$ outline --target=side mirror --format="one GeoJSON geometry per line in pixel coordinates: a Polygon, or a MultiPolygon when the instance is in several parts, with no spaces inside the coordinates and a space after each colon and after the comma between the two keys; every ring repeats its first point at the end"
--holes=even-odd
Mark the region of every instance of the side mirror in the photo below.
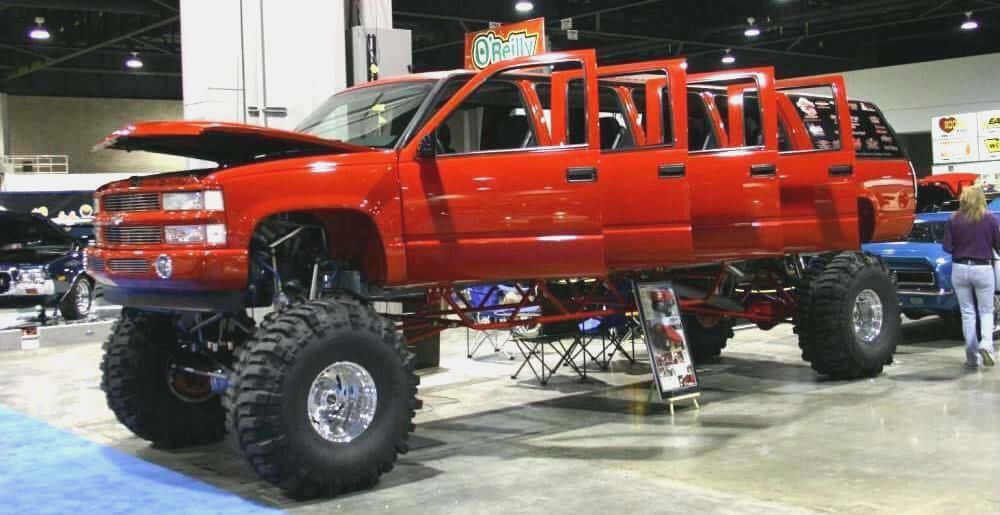
{"type": "Polygon", "coordinates": [[[436,134],[433,132],[423,138],[418,146],[417,153],[418,157],[433,159],[436,155],[436,134]]]}

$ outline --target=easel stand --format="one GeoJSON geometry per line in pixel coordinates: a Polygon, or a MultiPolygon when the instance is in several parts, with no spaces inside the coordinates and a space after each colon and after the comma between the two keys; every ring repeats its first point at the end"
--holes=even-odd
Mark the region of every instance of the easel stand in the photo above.
{"type": "Polygon", "coordinates": [[[695,392],[689,394],[672,397],[665,400],[668,402],[671,416],[673,416],[675,411],[675,403],[682,401],[690,400],[696,410],[700,410],[700,405],[698,399],[702,393],[698,392],[695,392]]]}

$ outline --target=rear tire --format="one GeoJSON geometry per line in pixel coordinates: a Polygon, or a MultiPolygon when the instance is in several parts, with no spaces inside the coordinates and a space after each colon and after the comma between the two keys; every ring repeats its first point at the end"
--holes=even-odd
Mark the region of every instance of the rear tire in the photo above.
{"type": "Polygon", "coordinates": [[[718,361],[722,351],[727,345],[727,340],[733,336],[732,323],[731,319],[716,317],[701,317],[694,315],[682,315],[683,326],[689,343],[692,359],[697,364],[703,364],[718,361]]]}
{"type": "Polygon", "coordinates": [[[178,348],[173,321],[169,316],[125,309],[105,343],[101,369],[103,374],[101,388],[105,391],[108,405],[119,421],[139,437],[152,442],[157,447],[169,449],[220,441],[225,436],[225,415],[218,395],[213,394],[207,380],[203,383],[196,378],[176,377],[173,384],[170,379],[170,364],[192,365],[202,359],[199,355],[184,353],[178,348]]]}
{"type": "Polygon", "coordinates": [[[419,379],[414,373],[414,360],[392,322],[352,298],[340,298],[310,301],[289,307],[258,329],[241,356],[232,390],[235,395],[232,417],[237,441],[247,460],[260,477],[278,486],[290,497],[302,499],[333,495],[371,487],[382,474],[392,469],[398,454],[408,452],[407,438],[414,429],[412,419],[417,406],[416,389],[419,379]]]}
{"type": "Polygon", "coordinates": [[[852,379],[877,375],[882,371],[885,364],[891,363],[900,334],[900,310],[893,277],[884,262],[872,255],[852,252],[846,252],[832,257],[818,257],[811,263],[799,292],[799,313],[796,319],[796,329],[803,358],[819,373],[838,379],[852,379]]]}

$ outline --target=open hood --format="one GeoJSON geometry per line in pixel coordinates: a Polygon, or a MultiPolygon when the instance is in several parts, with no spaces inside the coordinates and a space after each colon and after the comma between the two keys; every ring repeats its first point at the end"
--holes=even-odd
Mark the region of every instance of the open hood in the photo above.
{"type": "Polygon", "coordinates": [[[129,151],[146,151],[179,156],[215,162],[222,166],[238,165],[264,159],[306,155],[373,151],[371,148],[290,131],[234,123],[199,121],[159,121],[138,123],[115,131],[95,146],[92,150],[115,149],[129,151]]]}

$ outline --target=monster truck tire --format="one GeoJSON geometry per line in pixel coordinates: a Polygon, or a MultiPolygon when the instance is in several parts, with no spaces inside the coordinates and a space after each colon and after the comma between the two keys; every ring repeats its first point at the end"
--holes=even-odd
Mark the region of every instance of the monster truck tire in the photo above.
{"type": "Polygon", "coordinates": [[[730,319],[718,317],[701,317],[693,315],[682,315],[683,326],[689,343],[691,356],[695,363],[700,364],[712,362],[718,359],[727,344],[727,340],[733,336],[732,323],[730,319]]]}
{"type": "Polygon", "coordinates": [[[341,297],[310,301],[287,308],[255,332],[241,358],[233,387],[232,418],[237,444],[260,477],[280,487],[290,498],[303,499],[340,494],[373,486],[380,475],[392,469],[398,454],[408,452],[407,440],[414,427],[412,420],[417,407],[416,388],[419,381],[414,372],[414,362],[394,324],[353,298],[341,297]]]}
{"type": "Polygon", "coordinates": [[[799,314],[796,318],[796,329],[803,358],[819,373],[838,379],[850,379],[878,375],[892,359],[900,333],[900,310],[893,277],[884,263],[874,255],[852,252],[845,252],[832,257],[826,256],[813,259],[799,292],[799,314]]]}
{"type": "Polygon", "coordinates": [[[66,294],[60,301],[58,306],[60,313],[65,320],[79,320],[84,318],[91,312],[94,297],[93,292],[93,282],[85,276],[81,276],[71,285],[69,290],[66,294]]]}
{"type": "Polygon", "coordinates": [[[170,369],[172,364],[193,364],[199,356],[186,356],[178,349],[172,320],[169,316],[125,309],[104,344],[104,354],[101,365],[102,375],[101,387],[105,392],[108,405],[118,420],[135,434],[161,448],[174,448],[211,443],[221,440],[225,434],[225,414],[218,395],[212,394],[206,378],[205,383],[171,384],[170,369]]]}

